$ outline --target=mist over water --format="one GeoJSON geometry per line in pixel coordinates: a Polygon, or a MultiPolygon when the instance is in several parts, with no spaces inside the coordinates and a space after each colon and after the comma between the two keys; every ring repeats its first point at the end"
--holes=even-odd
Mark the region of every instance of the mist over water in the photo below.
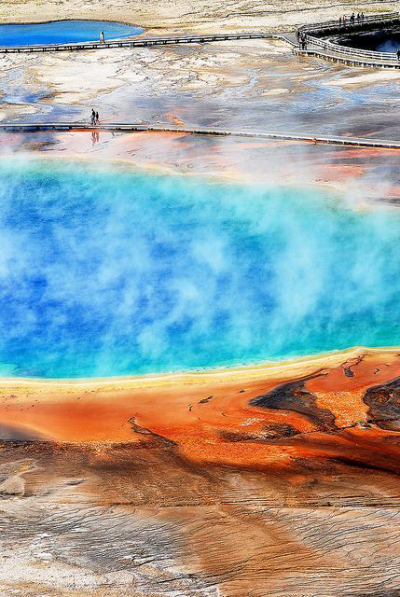
{"type": "Polygon", "coordinates": [[[389,39],[381,43],[376,46],[376,51],[381,52],[394,52],[392,53],[398,52],[396,51],[400,49],[400,39],[389,39]]]}
{"type": "Polygon", "coordinates": [[[395,345],[400,343],[400,212],[384,207],[361,212],[350,209],[336,197],[315,189],[265,188],[135,172],[117,168],[102,170],[78,164],[40,163],[3,160],[0,166],[0,375],[55,377],[106,376],[198,368],[282,359],[357,345],[395,345]]]}

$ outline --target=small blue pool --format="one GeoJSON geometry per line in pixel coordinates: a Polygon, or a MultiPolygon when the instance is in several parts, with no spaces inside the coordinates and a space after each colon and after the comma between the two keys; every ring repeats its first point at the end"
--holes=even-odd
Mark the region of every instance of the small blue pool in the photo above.
{"type": "Polygon", "coordinates": [[[103,21],[67,20],[65,21],[58,21],[36,24],[10,24],[0,25],[0,46],[8,46],[12,47],[19,46],[85,42],[95,41],[100,39],[100,31],[104,32],[105,40],[110,39],[121,38],[133,36],[140,34],[143,30],[137,27],[122,23],[103,21]]]}

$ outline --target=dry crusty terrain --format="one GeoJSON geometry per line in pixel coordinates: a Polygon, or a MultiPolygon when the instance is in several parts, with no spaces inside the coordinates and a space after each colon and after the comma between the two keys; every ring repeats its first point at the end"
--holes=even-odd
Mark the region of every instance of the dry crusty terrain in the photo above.
{"type": "Polygon", "coordinates": [[[299,23],[336,18],[338,14],[354,10],[367,12],[380,11],[392,11],[397,9],[397,3],[393,1],[362,0],[358,3],[348,0],[333,2],[310,0],[306,2],[295,0],[283,2],[272,0],[265,2],[258,0],[170,0],[166,1],[154,0],[112,0],[108,2],[104,0],[36,0],[3,0],[1,4],[0,17],[1,22],[37,22],[48,20],[66,18],[70,19],[79,18],[122,20],[150,29],[179,29],[216,31],[217,30],[240,30],[247,28],[278,30],[292,27],[299,23]]]}

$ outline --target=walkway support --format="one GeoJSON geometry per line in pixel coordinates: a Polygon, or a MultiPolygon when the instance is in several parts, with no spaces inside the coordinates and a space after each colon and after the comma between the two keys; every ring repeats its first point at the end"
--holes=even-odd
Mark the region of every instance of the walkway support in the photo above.
{"type": "Polygon", "coordinates": [[[207,127],[190,127],[166,125],[151,125],[131,123],[110,123],[99,125],[94,125],[78,122],[64,122],[48,123],[44,122],[28,123],[13,123],[0,123],[0,131],[9,131],[23,133],[42,131],[95,131],[140,132],[167,132],[200,135],[226,136],[252,138],[264,140],[299,141],[357,147],[370,147],[392,149],[400,149],[400,141],[353,137],[310,135],[303,135],[292,133],[283,133],[267,132],[263,133],[207,127]]]}

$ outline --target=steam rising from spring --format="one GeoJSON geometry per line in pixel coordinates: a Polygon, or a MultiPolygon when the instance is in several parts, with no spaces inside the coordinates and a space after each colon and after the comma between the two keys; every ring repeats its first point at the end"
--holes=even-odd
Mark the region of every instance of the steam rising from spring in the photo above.
{"type": "Polygon", "coordinates": [[[396,210],[384,207],[358,213],[329,193],[316,190],[248,186],[134,172],[120,168],[97,169],[77,164],[13,162],[4,159],[0,168],[0,374],[52,377],[102,376],[189,369],[281,359],[356,345],[397,345],[400,339],[400,216],[396,210]]]}

